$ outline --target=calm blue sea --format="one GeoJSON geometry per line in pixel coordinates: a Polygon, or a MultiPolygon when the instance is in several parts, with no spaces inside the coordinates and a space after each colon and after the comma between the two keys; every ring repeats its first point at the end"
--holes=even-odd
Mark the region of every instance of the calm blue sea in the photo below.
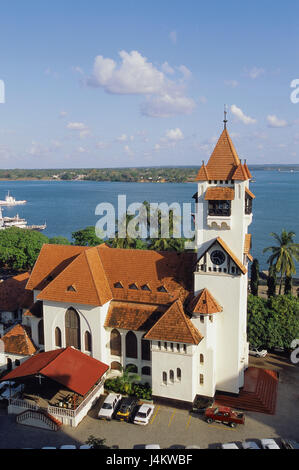
{"type": "MultiPolygon", "coordinates": [[[[58,181],[9,181],[0,183],[0,199],[4,199],[8,189],[16,199],[24,199],[28,201],[26,205],[3,209],[3,214],[12,216],[18,213],[27,220],[29,224],[43,224],[46,220],[47,228],[43,233],[49,237],[61,235],[71,239],[72,232],[90,225],[95,225],[99,217],[95,215],[95,207],[101,202],[110,202],[116,206],[118,194],[127,195],[127,203],[148,201],[153,202],[165,202],[169,204],[173,202],[193,202],[192,196],[197,190],[196,184],[175,184],[133,183],[75,181],[66,182],[58,181]]],[[[296,232],[299,242],[299,172],[256,171],[253,176],[256,182],[251,184],[251,190],[256,196],[254,203],[253,222],[249,229],[253,237],[252,255],[259,259],[262,269],[266,269],[267,256],[262,254],[263,248],[273,244],[273,240],[269,233],[274,232],[280,233],[283,228],[287,230],[296,232]]]]}

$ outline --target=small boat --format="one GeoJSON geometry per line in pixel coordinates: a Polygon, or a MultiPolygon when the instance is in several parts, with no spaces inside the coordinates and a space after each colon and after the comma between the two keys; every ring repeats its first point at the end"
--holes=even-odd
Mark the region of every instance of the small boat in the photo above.
{"type": "Polygon", "coordinates": [[[16,216],[12,217],[3,217],[2,212],[1,205],[0,207],[0,230],[12,227],[15,227],[23,229],[33,230],[40,231],[45,230],[47,226],[46,222],[42,225],[30,225],[32,226],[27,225],[27,221],[25,219],[21,218],[20,218],[18,214],[16,216]]]}
{"type": "Polygon", "coordinates": [[[24,204],[28,201],[24,200],[17,201],[13,196],[11,196],[8,190],[8,193],[5,198],[5,200],[0,200],[0,205],[5,206],[11,206],[24,204]]]}

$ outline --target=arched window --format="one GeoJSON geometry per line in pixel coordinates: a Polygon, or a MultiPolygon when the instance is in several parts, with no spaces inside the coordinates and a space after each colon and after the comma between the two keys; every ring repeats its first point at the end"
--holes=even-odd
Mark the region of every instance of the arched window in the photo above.
{"type": "Polygon", "coordinates": [[[168,373],[164,372],[162,374],[162,380],[164,385],[167,385],[167,374],[168,373]]]}
{"type": "Polygon", "coordinates": [[[137,339],[135,334],[131,331],[129,331],[126,336],[126,357],[131,358],[137,358],[137,339]]]}
{"type": "Polygon", "coordinates": [[[113,361],[111,364],[111,370],[115,370],[122,371],[122,365],[118,362],[117,361],[113,361]]]}
{"type": "Polygon", "coordinates": [[[15,361],[15,365],[16,367],[20,365],[20,360],[16,359],[15,361]]]}
{"type": "Polygon", "coordinates": [[[43,319],[41,319],[38,324],[38,341],[40,345],[44,345],[44,324],[43,319]]]}
{"type": "Polygon", "coordinates": [[[75,309],[71,308],[69,308],[66,313],[65,318],[65,328],[66,346],[72,346],[79,350],[81,349],[81,345],[80,336],[81,338],[80,329],[80,318],[78,314],[75,309]]]}
{"type": "Polygon", "coordinates": [[[133,373],[137,374],[138,373],[138,369],[136,365],[134,364],[127,364],[125,369],[129,372],[127,373],[133,373]]]}
{"type": "Polygon", "coordinates": [[[91,352],[92,350],[92,339],[91,335],[89,331],[86,331],[84,336],[85,344],[85,351],[91,352]]]}
{"type": "Polygon", "coordinates": [[[121,336],[119,332],[115,329],[114,328],[111,332],[110,337],[110,354],[116,356],[121,356],[121,336]]]}
{"type": "Polygon", "coordinates": [[[179,368],[177,368],[177,380],[180,381],[181,381],[181,369],[179,368]]]}
{"type": "Polygon", "coordinates": [[[147,367],[143,367],[141,372],[143,376],[144,375],[149,376],[151,375],[151,368],[146,366],[147,367]]]}
{"type": "Polygon", "coordinates": [[[59,327],[56,327],[55,330],[55,345],[56,347],[60,347],[62,346],[61,331],[59,327]]]}
{"type": "Polygon", "coordinates": [[[142,339],[141,343],[142,353],[142,360],[150,361],[151,359],[151,355],[150,342],[151,341],[142,339]]]}
{"type": "Polygon", "coordinates": [[[171,369],[169,375],[170,379],[170,383],[171,381],[173,384],[174,380],[174,371],[172,370],[171,369]]]}
{"type": "Polygon", "coordinates": [[[204,364],[204,355],[202,354],[200,354],[200,364],[204,364]]]}
{"type": "Polygon", "coordinates": [[[12,360],[9,358],[7,358],[7,371],[11,371],[12,369],[12,360]]]}
{"type": "Polygon", "coordinates": [[[204,383],[204,375],[202,374],[200,374],[200,385],[203,385],[204,383]]]}

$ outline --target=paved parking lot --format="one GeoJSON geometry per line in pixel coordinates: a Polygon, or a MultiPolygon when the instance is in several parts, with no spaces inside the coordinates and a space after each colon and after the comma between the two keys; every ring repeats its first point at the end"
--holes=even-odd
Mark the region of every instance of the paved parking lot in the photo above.
{"type": "Polygon", "coordinates": [[[215,448],[219,443],[267,438],[287,438],[299,441],[299,413],[298,400],[299,380],[298,367],[278,358],[270,356],[267,363],[255,360],[257,365],[275,368],[280,372],[280,381],[278,391],[277,413],[273,416],[257,413],[245,412],[246,418],[245,426],[241,425],[233,429],[223,424],[207,424],[200,415],[192,415],[188,411],[157,405],[148,426],[140,426],[129,423],[116,421],[106,422],[96,418],[98,406],[89,413],[76,429],[65,426],[58,432],[45,431],[16,424],[14,416],[0,415],[0,448],[20,448],[24,447],[39,448],[49,445],[58,447],[63,444],[74,444],[78,446],[85,442],[90,435],[100,438],[105,438],[108,445],[116,448],[131,449],[136,446],[152,443],[160,444],[161,448],[168,448],[175,446],[197,445],[203,448],[215,448]]]}

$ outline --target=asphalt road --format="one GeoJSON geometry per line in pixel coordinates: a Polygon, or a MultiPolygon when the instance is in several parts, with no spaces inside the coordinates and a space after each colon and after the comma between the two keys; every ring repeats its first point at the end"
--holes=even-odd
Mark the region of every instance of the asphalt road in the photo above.
{"type": "Polygon", "coordinates": [[[59,432],[53,432],[16,424],[14,416],[8,416],[1,412],[0,417],[0,448],[40,448],[44,446],[53,446],[58,447],[64,444],[74,444],[78,446],[86,442],[87,438],[92,435],[98,438],[105,438],[107,445],[122,449],[130,449],[147,444],[158,443],[162,448],[183,447],[190,445],[196,445],[202,448],[215,448],[219,443],[232,442],[240,442],[246,440],[258,440],[262,438],[277,438],[279,443],[281,437],[299,441],[299,394],[299,368],[291,363],[286,359],[271,355],[266,360],[252,359],[252,365],[274,368],[280,372],[279,379],[277,410],[275,415],[247,412],[245,425],[240,425],[233,429],[225,425],[216,423],[207,424],[200,415],[192,415],[188,411],[162,406],[157,406],[149,424],[145,426],[140,426],[129,423],[116,421],[106,422],[96,418],[96,409],[90,411],[76,429],[64,425],[59,432]]]}

